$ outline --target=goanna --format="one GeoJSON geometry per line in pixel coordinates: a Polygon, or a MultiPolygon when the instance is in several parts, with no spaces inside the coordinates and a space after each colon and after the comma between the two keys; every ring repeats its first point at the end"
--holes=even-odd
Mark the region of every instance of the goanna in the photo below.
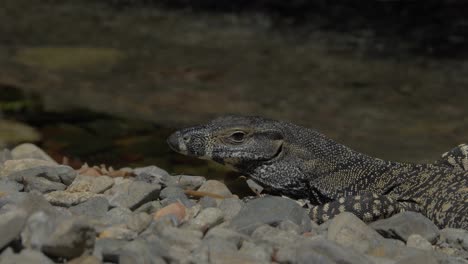
{"type": "Polygon", "coordinates": [[[168,142],[172,149],[180,153],[204,159],[210,159],[228,166],[250,177],[270,193],[284,195],[294,198],[308,199],[313,205],[310,215],[314,221],[323,222],[344,211],[351,212],[367,222],[386,217],[405,210],[417,211],[429,218],[440,227],[468,228],[468,145],[461,145],[444,154],[441,159],[433,163],[417,164],[394,162],[371,157],[353,150],[326,137],[316,131],[286,122],[251,116],[226,116],[213,120],[207,124],[179,130],[168,138],[168,142]]]}

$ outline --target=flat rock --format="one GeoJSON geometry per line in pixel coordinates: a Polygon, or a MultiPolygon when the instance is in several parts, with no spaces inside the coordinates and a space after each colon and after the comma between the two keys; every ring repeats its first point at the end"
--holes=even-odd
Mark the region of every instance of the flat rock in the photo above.
{"type": "Polygon", "coordinates": [[[138,235],[136,232],[122,226],[113,226],[103,230],[98,236],[99,240],[104,238],[109,239],[114,239],[125,240],[129,241],[135,239],[138,235]]]}
{"type": "Polygon", "coordinates": [[[54,191],[60,191],[65,190],[66,186],[67,185],[61,184],[63,183],[51,181],[45,178],[34,176],[24,176],[21,182],[24,184],[24,190],[28,192],[35,190],[41,193],[48,193],[54,191]]]}
{"type": "Polygon", "coordinates": [[[175,217],[178,223],[181,223],[185,218],[187,214],[187,209],[183,204],[179,203],[174,203],[162,208],[155,213],[153,215],[154,220],[158,220],[164,217],[171,215],[175,217]]]}
{"type": "Polygon", "coordinates": [[[4,150],[0,150],[0,165],[1,167],[3,163],[8,160],[12,160],[13,158],[12,154],[11,156],[11,151],[7,149],[2,149],[4,150]]]}
{"type": "Polygon", "coordinates": [[[468,251],[468,230],[449,228],[445,228],[441,230],[440,231],[440,240],[445,242],[449,244],[455,248],[461,248],[467,251],[468,251]]]}
{"type": "Polygon", "coordinates": [[[202,231],[188,229],[184,229],[173,227],[167,226],[156,226],[156,234],[162,240],[171,245],[186,249],[191,251],[197,248],[201,243],[203,235],[202,231]]]}
{"type": "Polygon", "coordinates": [[[243,241],[242,245],[239,251],[239,254],[242,255],[247,256],[252,259],[259,263],[271,263],[272,257],[274,253],[274,249],[271,245],[265,244],[257,244],[250,241],[243,241]]]}
{"type": "Polygon", "coordinates": [[[219,224],[223,221],[223,213],[220,209],[210,207],[212,208],[207,208],[202,210],[197,216],[189,221],[188,226],[189,228],[193,228],[201,231],[204,232],[213,227],[219,224]]]}
{"type": "Polygon", "coordinates": [[[42,150],[42,149],[35,145],[30,143],[24,143],[17,146],[11,150],[11,152],[12,158],[17,160],[24,159],[36,159],[48,161],[54,163],[58,166],[58,163],[42,150]]]}
{"type": "Polygon", "coordinates": [[[15,181],[6,179],[4,178],[0,178],[0,193],[6,194],[11,193],[22,191],[24,187],[24,185],[15,181]]]}
{"type": "Polygon", "coordinates": [[[26,222],[28,215],[26,211],[20,209],[18,210],[14,210],[10,211],[0,214],[0,249],[2,249],[14,240],[20,237],[21,232],[26,222]]]}
{"type": "Polygon", "coordinates": [[[159,255],[158,255],[157,251],[153,250],[151,243],[149,243],[143,240],[135,240],[125,245],[122,249],[122,253],[120,254],[118,263],[121,264],[164,264],[167,262],[159,255]]]}
{"type": "Polygon", "coordinates": [[[24,170],[42,166],[48,167],[52,167],[57,166],[56,163],[48,161],[37,159],[23,159],[19,160],[6,160],[0,170],[0,177],[6,177],[12,173],[24,170]]]}
{"type": "Polygon", "coordinates": [[[409,247],[417,248],[423,250],[432,250],[432,246],[430,242],[429,242],[419,234],[413,234],[408,237],[406,244],[409,247]]]}
{"type": "Polygon", "coordinates": [[[132,217],[133,212],[129,209],[124,207],[117,207],[113,208],[107,212],[105,218],[104,216],[105,222],[105,224],[110,225],[123,225],[127,223],[132,217]]]}
{"type": "Polygon", "coordinates": [[[77,258],[75,258],[67,262],[67,264],[102,264],[102,262],[96,256],[84,255],[77,258]]]}
{"type": "Polygon", "coordinates": [[[217,207],[217,204],[215,199],[211,197],[205,196],[199,200],[199,204],[200,204],[202,208],[217,207]]]}
{"type": "Polygon", "coordinates": [[[37,177],[44,178],[51,181],[67,185],[71,184],[77,175],[77,172],[69,166],[59,165],[54,166],[38,166],[21,170],[17,170],[7,175],[8,178],[17,181],[21,182],[28,178],[37,177]]]}
{"type": "Polygon", "coordinates": [[[204,237],[204,239],[217,238],[219,238],[223,240],[229,241],[233,243],[239,247],[243,241],[249,239],[247,235],[240,233],[234,230],[217,226],[213,228],[208,230],[204,237]]]}
{"type": "Polygon", "coordinates": [[[155,200],[159,197],[159,193],[162,187],[158,184],[149,184],[145,182],[141,181],[131,181],[115,185],[110,189],[105,192],[106,196],[107,196],[111,206],[119,206],[129,208],[132,210],[134,210],[143,204],[150,201],[155,200]]]}
{"type": "Polygon", "coordinates": [[[236,198],[232,197],[234,198],[228,198],[224,199],[220,202],[218,208],[223,212],[225,220],[229,220],[235,217],[241,210],[244,205],[244,204],[240,199],[236,198]]]}
{"type": "Polygon", "coordinates": [[[142,232],[148,227],[152,220],[152,218],[149,214],[142,212],[138,212],[140,213],[133,213],[131,217],[127,222],[126,224],[127,228],[137,233],[138,234],[142,232]]]}
{"type": "Polygon", "coordinates": [[[127,243],[127,241],[115,239],[101,238],[103,239],[96,239],[94,247],[93,256],[95,256],[102,260],[104,262],[118,263],[120,253],[121,253],[122,249],[127,243]]]}
{"type": "Polygon", "coordinates": [[[306,210],[299,205],[293,200],[285,198],[273,196],[268,196],[253,200],[252,200],[246,204],[236,216],[231,220],[230,227],[231,227],[243,233],[250,234],[258,227],[265,224],[277,226],[280,222],[287,220],[297,224],[301,229],[301,233],[311,231],[311,222],[307,214],[306,210]]]}
{"type": "Polygon", "coordinates": [[[14,193],[10,194],[0,197],[0,201],[5,204],[18,208],[25,210],[29,214],[39,211],[43,211],[49,213],[49,214],[60,215],[60,212],[47,201],[44,196],[39,194],[35,192],[27,193],[22,192],[20,193],[14,193]]]}
{"type": "Polygon", "coordinates": [[[21,253],[16,254],[10,249],[8,249],[4,251],[0,257],[0,263],[3,264],[21,264],[25,263],[44,264],[53,264],[55,263],[51,260],[41,252],[39,251],[29,249],[25,249],[20,252],[21,253]]]}
{"type": "Polygon", "coordinates": [[[93,228],[81,221],[74,218],[53,217],[43,212],[36,212],[27,221],[24,229],[21,234],[23,245],[28,248],[39,249],[44,253],[50,256],[69,259],[77,257],[81,255],[88,250],[93,249],[96,234],[93,228]]]}
{"type": "Polygon", "coordinates": [[[399,213],[389,218],[376,221],[369,225],[376,230],[385,237],[390,238],[394,238],[399,239],[406,242],[408,238],[412,234],[419,234],[424,238],[431,243],[435,242],[439,234],[439,230],[437,226],[430,220],[423,216],[422,214],[408,211],[408,212],[399,213]]]}
{"type": "Polygon", "coordinates": [[[66,207],[70,207],[84,202],[90,199],[91,198],[97,197],[101,197],[104,195],[87,192],[78,192],[58,191],[53,191],[44,195],[44,196],[48,202],[49,202],[53,205],[66,207]]]}
{"type": "Polygon", "coordinates": [[[72,192],[83,192],[102,193],[107,190],[111,188],[114,184],[114,180],[110,177],[104,175],[95,177],[95,176],[78,175],[67,189],[67,191],[72,192]]]}
{"type": "Polygon", "coordinates": [[[200,192],[204,192],[221,196],[227,198],[231,197],[232,195],[231,191],[229,190],[225,184],[219,181],[215,180],[209,180],[205,182],[204,182],[200,188],[197,190],[200,192]]]}
{"type": "Polygon", "coordinates": [[[168,172],[158,167],[153,165],[153,166],[142,167],[134,169],[134,173],[138,176],[136,176],[136,180],[146,182],[152,184],[161,184],[165,186],[172,185],[176,183],[171,181],[173,180],[168,172]]]}
{"type": "Polygon", "coordinates": [[[265,242],[265,243],[279,247],[289,245],[303,239],[300,235],[290,233],[270,226],[271,225],[262,225],[255,229],[251,236],[254,240],[259,241],[265,242]]]}
{"type": "Polygon", "coordinates": [[[365,256],[360,254],[352,249],[343,247],[331,241],[319,238],[301,243],[297,250],[298,253],[297,258],[298,263],[319,263],[323,260],[330,260],[334,263],[345,263],[368,264],[372,264],[373,262],[365,256]]]}
{"type": "Polygon", "coordinates": [[[142,205],[135,210],[135,212],[144,212],[150,215],[154,214],[156,212],[162,208],[160,201],[151,201],[142,205]]]}
{"type": "Polygon", "coordinates": [[[72,214],[79,216],[86,216],[92,218],[101,218],[105,217],[107,212],[109,208],[109,203],[106,198],[102,197],[92,197],[86,201],[77,205],[70,207],[69,209],[72,214]]]}
{"type": "Polygon", "coordinates": [[[170,176],[174,179],[168,181],[183,189],[187,189],[194,190],[198,188],[203,185],[206,181],[206,178],[201,176],[181,175],[178,175],[174,176],[170,176]]]}
{"type": "Polygon", "coordinates": [[[184,206],[189,207],[193,206],[195,203],[188,199],[188,198],[183,189],[177,186],[169,186],[163,189],[162,189],[159,195],[161,202],[162,205],[165,206],[175,202],[179,202],[183,204],[184,206]]]}

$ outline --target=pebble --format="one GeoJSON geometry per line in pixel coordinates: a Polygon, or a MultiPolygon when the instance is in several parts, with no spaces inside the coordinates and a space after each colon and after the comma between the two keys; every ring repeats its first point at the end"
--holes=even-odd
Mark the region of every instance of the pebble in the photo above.
{"type": "Polygon", "coordinates": [[[191,207],[196,204],[193,201],[189,200],[183,189],[179,187],[175,186],[169,186],[163,189],[162,189],[160,194],[159,197],[161,199],[161,203],[164,207],[170,204],[175,202],[179,202],[183,204],[183,205],[187,207],[191,207]]]}
{"type": "Polygon", "coordinates": [[[78,175],[75,179],[67,189],[67,191],[72,192],[90,192],[98,194],[103,192],[109,189],[114,185],[114,181],[111,177],[103,175],[99,176],[94,176],[78,175]]]}
{"type": "Polygon", "coordinates": [[[114,239],[125,240],[129,241],[134,239],[138,236],[137,232],[130,230],[129,229],[122,226],[113,226],[106,229],[99,233],[98,238],[101,239],[105,238],[108,239],[114,239]]]}
{"type": "Polygon", "coordinates": [[[418,234],[413,234],[408,237],[406,244],[408,247],[412,247],[417,248],[423,250],[432,250],[432,244],[425,239],[425,238],[418,234]]]}
{"type": "Polygon", "coordinates": [[[156,212],[153,216],[154,220],[158,220],[165,216],[170,215],[171,215],[175,216],[178,222],[179,223],[180,223],[185,219],[186,213],[186,207],[180,203],[173,203],[163,208],[162,208],[156,212]]]}
{"type": "Polygon", "coordinates": [[[213,227],[219,224],[223,221],[223,213],[220,209],[211,207],[212,208],[207,208],[202,210],[197,216],[188,223],[188,227],[196,229],[200,231],[204,232],[213,227]]]}
{"type": "Polygon", "coordinates": [[[78,216],[86,216],[90,218],[95,218],[99,219],[104,217],[108,211],[109,207],[109,202],[103,197],[93,197],[80,204],[73,206],[69,208],[71,213],[78,216]]]}
{"type": "Polygon", "coordinates": [[[159,196],[161,186],[157,184],[149,184],[142,181],[130,181],[119,184],[116,184],[110,189],[105,192],[111,206],[116,206],[125,207],[134,210],[143,204],[149,201],[156,200],[159,196]]]}
{"type": "Polygon", "coordinates": [[[37,167],[52,167],[57,166],[56,163],[49,161],[37,159],[23,159],[19,160],[6,160],[3,164],[3,165],[0,169],[0,177],[8,177],[8,175],[12,174],[12,173],[28,169],[33,169],[37,167]]]}
{"type": "Polygon", "coordinates": [[[440,240],[445,242],[456,248],[460,248],[465,250],[468,251],[468,230],[449,228],[445,228],[440,231],[440,240]]]}
{"type": "Polygon", "coordinates": [[[234,198],[227,198],[222,200],[219,204],[218,208],[222,210],[225,218],[226,220],[230,220],[236,216],[241,210],[244,205],[244,204],[240,199],[236,198],[232,197],[234,198]]]}
{"type": "Polygon", "coordinates": [[[18,160],[27,159],[36,159],[48,161],[55,164],[55,166],[59,164],[41,149],[37,146],[33,144],[29,143],[24,143],[17,146],[11,150],[11,155],[12,159],[18,160]]]}
{"type": "Polygon", "coordinates": [[[4,178],[0,178],[0,193],[6,194],[19,192],[24,190],[24,185],[15,181],[6,179],[4,178]]]}
{"type": "Polygon", "coordinates": [[[20,264],[24,263],[45,264],[54,264],[54,262],[42,253],[39,251],[27,249],[23,250],[17,254],[13,253],[13,252],[9,247],[8,249],[4,251],[0,257],[0,263],[3,264],[20,264]]]}
{"type": "MultiPolygon", "coordinates": [[[[204,182],[198,190],[200,192],[205,192],[203,193],[218,195],[216,196],[227,198],[232,197],[232,193],[231,192],[224,183],[221,182],[216,180],[209,180],[205,182],[204,182]]],[[[216,199],[216,200],[218,204],[222,202],[222,199],[216,199]]]]}
{"type": "Polygon", "coordinates": [[[144,212],[151,215],[153,214],[162,208],[161,202],[159,201],[151,201],[142,205],[135,210],[135,212],[144,212]]]}
{"type": "Polygon", "coordinates": [[[1,249],[10,244],[14,240],[19,238],[22,231],[25,225],[28,215],[26,211],[19,209],[14,210],[10,211],[0,214],[0,249],[1,249]]]}
{"type": "Polygon", "coordinates": [[[168,172],[156,166],[149,166],[145,167],[136,168],[132,171],[137,175],[135,179],[141,181],[146,182],[152,184],[162,184],[166,186],[175,184],[175,182],[173,183],[171,178],[168,172]]]}
{"type": "Polygon", "coordinates": [[[6,149],[2,149],[4,150],[0,150],[0,167],[2,166],[4,162],[8,160],[12,160],[13,158],[13,157],[10,150],[6,149]]]}
{"type": "Polygon", "coordinates": [[[35,190],[36,190],[42,193],[48,193],[54,191],[61,191],[65,190],[66,186],[66,185],[63,184],[58,182],[54,182],[41,177],[31,176],[24,176],[21,181],[24,185],[24,187],[25,191],[29,192],[35,190]]]}
{"type": "Polygon", "coordinates": [[[66,207],[70,207],[84,202],[90,199],[91,198],[98,197],[102,197],[102,195],[89,192],[78,192],[58,191],[53,191],[44,195],[44,196],[48,202],[49,202],[53,205],[66,207]]]}

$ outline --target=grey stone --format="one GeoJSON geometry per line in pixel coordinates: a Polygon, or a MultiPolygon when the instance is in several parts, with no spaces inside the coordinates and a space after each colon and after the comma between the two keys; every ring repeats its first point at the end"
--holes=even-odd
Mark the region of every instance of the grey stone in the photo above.
{"type": "Polygon", "coordinates": [[[274,250],[272,246],[271,245],[263,244],[256,244],[250,241],[243,241],[239,253],[248,256],[256,261],[260,263],[270,263],[273,255],[274,254],[274,250]]]}
{"type": "Polygon", "coordinates": [[[79,216],[86,216],[92,218],[101,218],[105,216],[109,208],[109,204],[106,198],[102,197],[93,197],[82,203],[71,207],[69,209],[72,214],[79,216]]]}
{"type": "Polygon", "coordinates": [[[133,210],[137,208],[143,204],[149,201],[155,200],[159,197],[159,193],[161,189],[161,186],[157,184],[150,184],[140,181],[131,181],[115,185],[110,189],[105,192],[112,207],[113,206],[119,206],[129,208],[133,210]]]}
{"type": "Polygon", "coordinates": [[[82,255],[82,256],[73,259],[67,262],[67,264],[102,264],[101,260],[95,256],[86,255],[82,255]]]}
{"type": "Polygon", "coordinates": [[[201,231],[204,232],[209,229],[219,224],[223,221],[223,213],[220,209],[211,207],[212,208],[207,208],[202,210],[196,217],[190,220],[188,224],[189,228],[193,228],[201,231]]]}
{"type": "Polygon", "coordinates": [[[311,225],[310,220],[305,209],[292,200],[285,198],[272,196],[268,196],[253,200],[246,204],[241,210],[231,221],[230,226],[238,231],[249,234],[255,230],[259,226],[264,224],[277,225],[282,221],[289,220],[301,227],[301,233],[311,231],[311,225]]]}
{"type": "Polygon", "coordinates": [[[4,178],[0,178],[0,193],[5,194],[9,194],[9,193],[22,191],[24,187],[23,184],[19,183],[15,181],[6,179],[4,178]]]}
{"type": "MultiPolygon", "coordinates": [[[[205,239],[201,245],[198,248],[194,250],[195,254],[194,255],[195,263],[236,263],[232,260],[235,255],[238,255],[237,245],[229,241],[214,237],[209,239],[205,239]]],[[[245,261],[241,262],[236,262],[239,263],[245,263],[245,261]]]]}
{"type": "Polygon", "coordinates": [[[412,247],[417,248],[423,250],[432,250],[432,246],[430,242],[429,242],[419,234],[413,234],[409,236],[406,243],[408,247],[412,247]]]}
{"type": "Polygon", "coordinates": [[[251,236],[255,240],[264,242],[278,247],[285,246],[292,244],[300,240],[303,240],[304,238],[295,234],[288,232],[272,227],[268,225],[262,225],[255,229],[251,236]]]}
{"type": "Polygon", "coordinates": [[[423,216],[422,214],[408,211],[401,213],[397,214],[389,218],[380,220],[373,222],[370,226],[372,227],[385,237],[390,238],[396,238],[406,242],[408,238],[411,234],[418,234],[433,244],[435,242],[439,234],[439,230],[437,226],[430,220],[423,216]]]}
{"type": "Polygon", "coordinates": [[[33,144],[29,143],[24,143],[17,146],[13,149],[11,151],[12,159],[20,160],[21,159],[36,159],[48,161],[57,164],[55,160],[53,159],[40,148],[37,146],[33,144]]]}
{"type": "Polygon", "coordinates": [[[0,167],[5,161],[9,160],[12,160],[13,158],[13,157],[10,150],[6,149],[4,149],[0,151],[0,167]]]}
{"type": "Polygon", "coordinates": [[[35,178],[37,177],[44,178],[50,181],[67,185],[71,184],[77,175],[77,172],[69,166],[59,165],[54,166],[38,166],[22,170],[18,170],[11,173],[7,176],[10,179],[20,182],[24,181],[24,179],[29,178],[35,178]]]}
{"type": "Polygon", "coordinates": [[[93,248],[96,234],[93,228],[78,219],[73,218],[55,217],[49,215],[43,212],[37,212],[32,215],[29,218],[24,229],[21,234],[23,245],[28,248],[40,250],[49,256],[58,257],[69,259],[80,256],[85,252],[93,248]]]}
{"type": "Polygon", "coordinates": [[[121,264],[164,264],[166,263],[162,257],[157,254],[157,251],[153,250],[152,245],[146,241],[140,240],[135,240],[123,246],[121,255],[120,255],[118,263],[121,264]]]}
{"type": "Polygon", "coordinates": [[[171,177],[168,172],[156,166],[149,166],[145,167],[142,167],[134,169],[134,173],[138,176],[136,176],[136,180],[141,181],[148,183],[155,184],[161,184],[165,186],[172,185],[176,183],[174,182],[169,182],[172,180],[171,177]]]}
{"type": "Polygon", "coordinates": [[[11,174],[16,172],[43,166],[46,167],[52,167],[57,166],[56,163],[48,161],[37,159],[26,159],[16,160],[12,159],[14,160],[7,160],[4,162],[2,167],[0,167],[0,177],[6,177],[11,174]]]}
{"type": "Polygon", "coordinates": [[[104,262],[118,263],[120,253],[122,252],[122,248],[127,244],[127,241],[120,240],[116,239],[102,238],[101,239],[97,239],[95,242],[94,248],[93,255],[98,257],[99,258],[104,262]]]}
{"type": "Polygon", "coordinates": [[[144,212],[150,215],[151,215],[156,212],[163,207],[162,206],[160,202],[161,201],[151,201],[142,205],[135,210],[135,212],[144,212]]]}
{"type": "Polygon", "coordinates": [[[127,222],[127,227],[138,234],[142,232],[148,227],[152,220],[152,217],[146,213],[142,212],[138,213],[134,213],[127,222]]]}
{"type": "Polygon", "coordinates": [[[201,243],[203,235],[202,231],[186,229],[181,229],[165,225],[165,226],[161,225],[157,225],[156,228],[157,233],[155,234],[158,236],[164,241],[169,244],[179,247],[184,248],[191,251],[198,247],[201,243]]]}
{"type": "Polygon", "coordinates": [[[217,238],[227,241],[229,241],[233,243],[238,247],[242,244],[241,243],[249,238],[247,235],[240,233],[234,230],[221,227],[218,226],[208,230],[204,237],[204,239],[217,238]]]}
{"type": "Polygon", "coordinates": [[[154,253],[162,257],[170,263],[192,263],[193,257],[190,250],[179,245],[174,244],[169,242],[163,238],[156,235],[151,235],[144,240],[148,242],[151,249],[154,253]]]}
{"type": "Polygon", "coordinates": [[[432,253],[428,252],[426,253],[415,254],[404,258],[398,261],[397,264],[420,264],[418,263],[425,264],[437,264],[439,263],[432,253]]]}
{"type": "Polygon", "coordinates": [[[42,193],[48,193],[54,191],[64,190],[67,186],[59,182],[54,182],[49,180],[45,178],[34,176],[24,176],[22,180],[24,187],[25,191],[29,192],[33,190],[36,190],[42,193]]]}
{"type": "Polygon", "coordinates": [[[0,198],[3,203],[18,208],[25,210],[29,214],[39,211],[43,211],[55,215],[61,215],[59,211],[54,207],[41,195],[35,192],[27,193],[22,192],[20,193],[15,193],[9,194],[0,198]]]}
{"type": "Polygon", "coordinates": [[[119,225],[126,224],[132,217],[132,212],[130,209],[123,207],[117,207],[113,208],[107,212],[105,217],[104,217],[106,225],[119,225]]]}
{"type": "Polygon", "coordinates": [[[78,192],[58,191],[53,191],[44,195],[44,196],[48,202],[49,202],[53,205],[65,207],[70,207],[84,202],[90,199],[91,198],[97,197],[101,197],[104,195],[100,194],[97,194],[89,192],[78,192]]]}
{"type": "Polygon", "coordinates": [[[440,231],[440,240],[445,242],[456,248],[462,248],[467,251],[468,251],[468,230],[449,228],[445,228],[441,230],[440,231]]]}
{"type": "Polygon", "coordinates": [[[129,229],[123,226],[112,226],[105,229],[99,234],[99,238],[116,239],[123,240],[127,240],[129,241],[134,239],[139,235],[134,231],[129,229]]]}
{"type": "Polygon", "coordinates": [[[161,204],[163,205],[161,206],[166,206],[170,204],[175,202],[179,202],[183,204],[184,206],[188,207],[192,207],[194,204],[194,202],[190,201],[184,192],[184,190],[179,187],[175,186],[169,186],[163,189],[162,189],[159,195],[160,199],[162,199],[161,204]]]}
{"type": "Polygon", "coordinates": [[[199,204],[200,204],[202,208],[217,207],[217,204],[215,199],[211,197],[205,196],[199,200],[199,204]]]}
{"type": "Polygon", "coordinates": [[[53,264],[55,263],[51,260],[49,258],[39,251],[27,249],[23,250],[18,254],[13,253],[12,249],[8,249],[4,251],[0,257],[0,263],[3,264],[27,264],[31,263],[38,264],[53,264]]]}
{"type": "Polygon", "coordinates": [[[201,176],[180,175],[175,176],[170,176],[176,180],[170,180],[170,182],[175,182],[176,185],[183,189],[188,189],[193,190],[198,188],[203,185],[206,181],[206,178],[201,176]]]}
{"type": "Polygon", "coordinates": [[[289,220],[287,220],[280,222],[280,224],[278,225],[278,229],[284,231],[288,232],[289,233],[296,234],[296,235],[300,234],[300,230],[301,231],[299,226],[293,222],[289,220]]]}
{"type": "Polygon", "coordinates": [[[205,182],[204,182],[200,188],[199,187],[198,191],[222,196],[226,198],[228,198],[232,196],[231,192],[224,183],[221,182],[216,180],[209,180],[205,182]]]}
{"type": "Polygon", "coordinates": [[[225,218],[227,220],[229,220],[235,217],[241,210],[244,205],[244,204],[240,199],[236,198],[226,198],[221,201],[218,207],[218,208],[222,210],[225,218]]]}
{"type": "Polygon", "coordinates": [[[20,209],[14,210],[0,214],[0,250],[6,246],[16,239],[19,238],[27,219],[28,215],[26,211],[20,209]]]}
{"type": "Polygon", "coordinates": [[[114,185],[114,181],[111,177],[103,175],[98,177],[94,176],[78,175],[67,189],[67,191],[72,192],[83,192],[102,193],[110,188],[114,185]]]}

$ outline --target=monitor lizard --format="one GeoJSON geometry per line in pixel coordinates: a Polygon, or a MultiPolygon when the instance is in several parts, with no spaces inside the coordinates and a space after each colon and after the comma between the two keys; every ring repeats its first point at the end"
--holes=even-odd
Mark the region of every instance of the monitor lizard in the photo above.
{"type": "Polygon", "coordinates": [[[215,119],[206,124],[178,130],[168,138],[168,143],[172,149],[185,155],[211,160],[228,166],[248,176],[272,194],[279,194],[298,199],[308,199],[313,206],[310,212],[311,219],[319,223],[323,222],[344,211],[351,212],[367,222],[388,217],[399,212],[409,210],[422,213],[440,227],[468,228],[468,145],[461,145],[442,155],[441,159],[433,163],[417,164],[388,161],[362,154],[332,140],[317,131],[286,122],[259,117],[230,115],[215,119]]]}

